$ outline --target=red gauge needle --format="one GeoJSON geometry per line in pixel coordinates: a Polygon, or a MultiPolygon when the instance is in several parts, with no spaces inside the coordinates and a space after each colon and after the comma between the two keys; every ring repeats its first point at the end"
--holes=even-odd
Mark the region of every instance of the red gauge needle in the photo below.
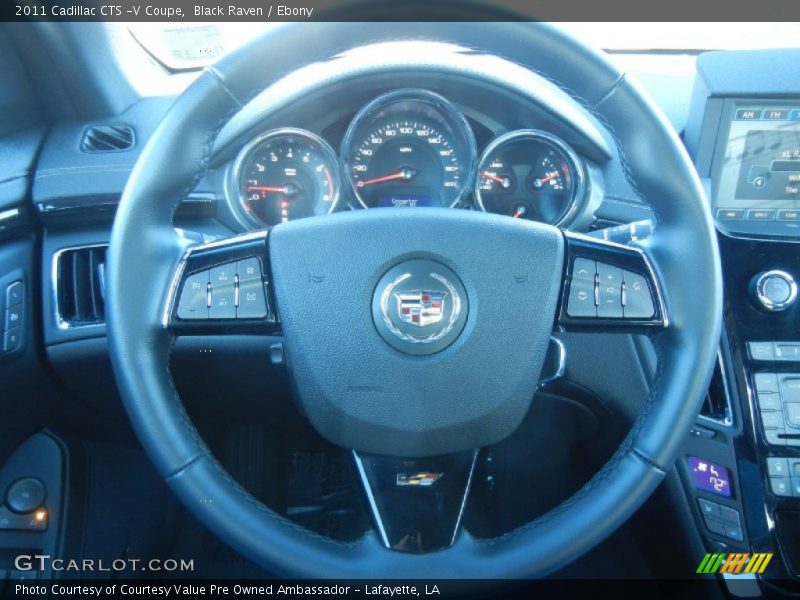
{"type": "Polygon", "coordinates": [[[483,176],[500,184],[504,189],[508,189],[511,185],[511,180],[507,177],[501,177],[495,174],[488,171],[483,171],[483,176]]]}
{"type": "Polygon", "coordinates": [[[404,168],[395,173],[367,180],[357,181],[356,187],[362,188],[368,185],[389,181],[398,180],[410,181],[417,173],[414,169],[404,168]]]}
{"type": "Polygon", "coordinates": [[[279,193],[283,194],[287,193],[287,186],[281,187],[263,186],[251,185],[246,187],[247,191],[257,191],[265,193],[279,193]]]}
{"type": "Polygon", "coordinates": [[[545,183],[557,177],[559,173],[553,172],[541,178],[534,178],[533,183],[534,187],[539,188],[545,183]]]}
{"type": "Polygon", "coordinates": [[[527,211],[526,207],[523,205],[519,205],[516,209],[514,213],[512,215],[513,218],[519,218],[523,216],[527,211]]]}

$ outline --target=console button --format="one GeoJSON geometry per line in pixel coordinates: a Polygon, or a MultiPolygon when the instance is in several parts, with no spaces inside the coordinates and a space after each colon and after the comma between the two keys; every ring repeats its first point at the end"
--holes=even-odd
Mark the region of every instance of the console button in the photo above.
{"type": "Polygon", "coordinates": [[[773,346],[773,342],[748,342],[747,345],[752,360],[757,361],[771,361],[774,359],[773,346]]]}
{"type": "Polygon", "coordinates": [[[267,310],[265,297],[264,286],[259,275],[259,279],[240,280],[239,285],[239,304],[236,314],[237,318],[242,319],[252,318],[257,319],[264,319],[267,315],[267,310]]]}
{"type": "Polygon", "coordinates": [[[800,211],[796,210],[778,210],[777,216],[778,220],[785,221],[795,221],[800,220],[800,211]]]}
{"type": "Polygon", "coordinates": [[[720,505],[702,498],[699,498],[698,501],[700,508],[701,512],[704,516],[704,518],[708,516],[719,517],[720,511],[720,505]]]}
{"type": "Polygon", "coordinates": [[[762,411],[761,416],[762,424],[765,429],[782,429],[785,427],[783,415],[782,411],[762,411]]]}
{"type": "Polygon", "coordinates": [[[800,459],[788,459],[790,473],[791,477],[800,478],[800,459]]]}
{"type": "Polygon", "coordinates": [[[768,475],[772,476],[790,476],[788,462],[788,458],[772,457],[767,458],[768,475]]]}
{"type": "Polygon", "coordinates": [[[770,485],[773,493],[778,496],[788,497],[792,495],[792,486],[788,477],[772,477],[770,480],[770,485]]]}
{"type": "Polygon", "coordinates": [[[774,346],[774,355],[776,360],[785,361],[800,361],[800,343],[776,343],[774,346]]]}
{"type": "Polygon", "coordinates": [[[251,257],[237,262],[237,271],[240,282],[257,279],[261,281],[262,275],[261,263],[258,257],[251,257]]]}
{"type": "Polygon", "coordinates": [[[775,373],[756,373],[754,376],[754,381],[756,389],[759,393],[777,393],[779,390],[777,376],[775,373]]]}
{"type": "Polygon", "coordinates": [[[720,521],[708,518],[706,518],[705,521],[707,528],[713,533],[720,535],[725,535],[725,530],[726,526],[720,521]]]}
{"type": "Polygon", "coordinates": [[[579,279],[573,279],[570,285],[570,289],[567,310],[568,315],[572,317],[597,317],[597,309],[594,296],[595,292],[595,286],[594,281],[583,280],[579,279]]]}
{"type": "Polygon", "coordinates": [[[725,531],[724,535],[729,538],[733,539],[737,541],[743,541],[743,533],[741,527],[737,526],[731,526],[725,525],[725,531]]]}
{"type": "Polygon", "coordinates": [[[23,295],[23,285],[21,281],[15,281],[8,286],[6,290],[6,307],[14,306],[18,304],[21,304],[23,295]]]}
{"type": "Polygon", "coordinates": [[[597,267],[595,261],[583,258],[576,258],[573,265],[572,280],[578,279],[593,282],[597,267]]]}
{"type": "Polygon", "coordinates": [[[21,347],[22,333],[22,328],[19,327],[12,329],[5,332],[3,336],[3,352],[13,352],[21,347]]]}
{"type": "Polygon", "coordinates": [[[186,278],[180,295],[177,313],[178,318],[187,320],[208,319],[209,314],[208,305],[208,295],[209,271],[206,270],[190,275],[186,278]]]}
{"type": "Polygon", "coordinates": [[[785,435],[784,429],[765,429],[763,431],[765,439],[768,444],[775,446],[787,446],[787,441],[785,437],[779,437],[785,435]]]}
{"type": "Polygon", "coordinates": [[[625,318],[647,319],[653,317],[655,313],[653,301],[647,281],[642,275],[628,271],[624,271],[623,275],[625,284],[625,301],[624,314],[625,318]]]}
{"type": "Polygon", "coordinates": [[[789,402],[785,404],[786,410],[786,420],[788,425],[796,428],[800,428],[800,403],[794,402],[789,402]]]}
{"type": "Polygon", "coordinates": [[[745,218],[745,211],[742,209],[729,209],[721,208],[717,210],[716,216],[717,220],[741,220],[745,218]]]}
{"type": "Polygon", "coordinates": [[[793,377],[791,378],[784,378],[781,382],[781,392],[784,402],[800,402],[800,379],[793,377]]]}
{"type": "Polygon", "coordinates": [[[0,506],[0,530],[17,530],[42,531],[47,529],[47,511],[43,509],[30,514],[18,514],[13,512],[6,506],[0,506]]]}
{"type": "Polygon", "coordinates": [[[757,400],[759,407],[762,411],[769,410],[781,410],[781,403],[779,394],[767,393],[757,393],[757,400]]]}
{"type": "Polygon", "coordinates": [[[16,481],[10,485],[6,492],[6,505],[13,511],[20,514],[30,513],[41,506],[45,499],[45,488],[42,482],[36,478],[28,477],[16,481]]]}
{"type": "Polygon", "coordinates": [[[236,319],[235,290],[236,262],[215,267],[210,270],[211,296],[211,305],[209,311],[209,317],[212,319],[236,319]]]}
{"type": "Polygon", "coordinates": [[[725,506],[720,506],[720,517],[726,524],[731,525],[740,525],[740,517],[739,513],[736,509],[725,506]]]}
{"type": "Polygon", "coordinates": [[[747,219],[750,220],[767,221],[771,221],[775,219],[776,211],[771,209],[751,209],[747,211],[747,219]]]}

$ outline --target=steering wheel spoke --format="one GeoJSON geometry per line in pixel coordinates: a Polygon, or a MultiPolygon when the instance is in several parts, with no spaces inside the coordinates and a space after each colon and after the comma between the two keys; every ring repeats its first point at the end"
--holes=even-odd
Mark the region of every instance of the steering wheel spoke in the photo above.
{"type": "Polygon", "coordinates": [[[565,273],[557,319],[557,327],[562,330],[600,331],[607,332],[646,332],[664,328],[668,325],[667,314],[658,279],[645,253],[640,249],[565,231],[566,246],[565,273]]]}
{"type": "Polygon", "coordinates": [[[170,288],[170,296],[164,318],[164,325],[179,335],[238,334],[245,333],[278,333],[280,328],[273,301],[267,257],[266,232],[262,231],[225,240],[191,247],[184,255],[177,269],[170,288]]]}
{"type": "Polygon", "coordinates": [[[381,543],[387,548],[401,552],[420,554],[449,548],[454,544],[458,535],[466,502],[470,489],[478,453],[477,449],[438,456],[419,458],[399,458],[352,451],[381,543]]]}

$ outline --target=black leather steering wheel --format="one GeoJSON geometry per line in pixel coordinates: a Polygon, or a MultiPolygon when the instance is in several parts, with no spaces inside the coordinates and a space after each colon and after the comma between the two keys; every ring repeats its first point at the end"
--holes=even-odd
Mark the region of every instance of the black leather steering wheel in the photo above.
{"type": "MultiPolygon", "coordinates": [[[[700,183],[677,136],[636,85],[601,56],[555,29],[539,24],[386,24],[370,27],[343,23],[288,25],[270,32],[206,70],[176,101],[146,146],[131,176],[118,209],[109,250],[108,331],[115,374],[133,427],[160,474],[192,513],[223,540],[264,568],[283,575],[323,577],[528,577],[545,575],[579,556],[614,531],[647,499],[674,461],[698,413],[715,361],[721,326],[721,274],[714,230],[700,183]],[[571,498],[541,518],[497,539],[479,540],[458,529],[450,546],[435,553],[400,552],[387,548],[385,531],[346,545],[314,534],[269,510],[238,485],[214,459],[181,405],[167,366],[175,334],[174,303],[181,280],[194,268],[256,256],[275,295],[288,362],[300,401],[311,423],[329,440],[355,450],[363,470],[378,474],[383,458],[462,456],[506,437],[529,410],[553,326],[593,330],[595,322],[569,318],[568,297],[578,278],[576,258],[610,264],[640,275],[655,301],[652,317],[618,323],[619,330],[650,335],[659,361],[656,376],[642,413],[611,461],[571,498]],[[413,39],[459,44],[468,54],[493,54],[536,71],[576,100],[608,129],[617,145],[629,179],[657,215],[656,231],[636,250],[565,234],[554,227],[475,212],[442,209],[364,210],[296,221],[187,253],[171,222],[175,208],[205,174],[219,130],[257,93],[294,70],[370,43],[413,39]],[[413,275],[421,260],[423,277],[431,267],[444,275],[461,301],[460,324],[444,346],[431,353],[406,352],[385,342],[372,306],[387,288],[386,274],[413,275]],[[529,263],[507,267],[484,254],[487,248],[531,258],[529,263]],[[325,358],[337,347],[344,370],[325,358]]],[[[367,488],[372,503],[382,491],[367,488]]]]}

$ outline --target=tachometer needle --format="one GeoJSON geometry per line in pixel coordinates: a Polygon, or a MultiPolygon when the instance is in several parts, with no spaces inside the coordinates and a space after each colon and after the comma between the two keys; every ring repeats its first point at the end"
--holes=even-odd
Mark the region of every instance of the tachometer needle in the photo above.
{"type": "Polygon", "coordinates": [[[404,168],[395,173],[367,180],[359,181],[356,182],[356,187],[362,188],[368,185],[389,181],[398,180],[409,181],[417,174],[416,170],[409,168],[404,168]]]}
{"type": "Polygon", "coordinates": [[[519,218],[523,216],[527,211],[526,207],[524,205],[521,205],[517,206],[515,211],[512,215],[513,218],[519,218]]]}
{"type": "Polygon", "coordinates": [[[481,174],[485,177],[500,184],[502,188],[507,189],[511,187],[511,180],[507,177],[501,177],[489,171],[485,171],[481,174]]]}

